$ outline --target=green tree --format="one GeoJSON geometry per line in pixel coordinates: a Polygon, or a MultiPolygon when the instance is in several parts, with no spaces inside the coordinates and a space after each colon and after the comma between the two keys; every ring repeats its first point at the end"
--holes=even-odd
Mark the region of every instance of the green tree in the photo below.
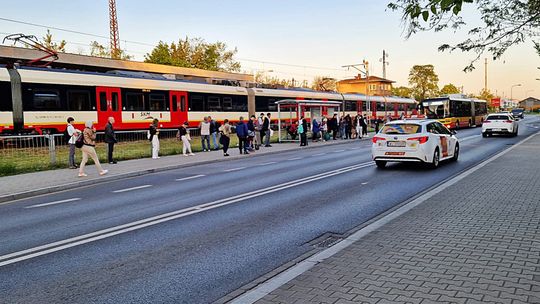
{"type": "Polygon", "coordinates": [[[312,83],[312,87],[310,87],[314,90],[321,91],[336,91],[337,82],[335,78],[316,76],[313,81],[312,83]]]}
{"type": "Polygon", "coordinates": [[[440,94],[446,95],[453,94],[457,94],[461,93],[460,90],[453,84],[451,83],[444,85],[440,92],[440,94]]]}
{"type": "Polygon", "coordinates": [[[124,60],[130,60],[133,58],[132,56],[127,54],[124,50],[119,50],[118,54],[112,54],[110,48],[104,46],[96,41],[92,41],[90,44],[91,49],[90,54],[92,56],[106,58],[113,58],[113,55],[117,55],[116,59],[117,58],[124,60]]]}
{"type": "Polygon", "coordinates": [[[439,79],[437,75],[434,70],[434,65],[416,65],[411,68],[409,75],[409,84],[411,87],[413,97],[418,101],[421,101],[427,98],[436,96],[439,94],[438,83],[439,79]]]}
{"type": "Polygon", "coordinates": [[[286,79],[281,79],[277,77],[272,77],[267,75],[263,72],[260,71],[255,74],[254,79],[256,83],[265,85],[273,87],[292,87],[293,85],[292,80],[286,79]]]}
{"type": "Polygon", "coordinates": [[[406,33],[407,38],[420,31],[433,31],[437,32],[447,29],[456,30],[466,25],[461,15],[462,10],[465,3],[476,7],[480,14],[480,20],[484,23],[479,26],[469,28],[467,38],[455,45],[445,44],[438,47],[440,51],[451,50],[460,50],[466,52],[471,51],[477,55],[464,70],[469,71],[474,70],[474,64],[481,56],[485,52],[491,53],[493,59],[498,59],[506,52],[509,47],[532,40],[539,55],[540,54],[540,0],[393,0],[387,6],[392,10],[402,12],[402,19],[407,26],[406,33]]]}
{"type": "Polygon", "coordinates": [[[411,88],[403,86],[399,86],[401,87],[393,87],[392,90],[392,95],[394,96],[408,98],[412,97],[412,92],[411,88]]]}
{"type": "Polygon", "coordinates": [[[236,48],[232,50],[228,50],[226,44],[222,42],[208,43],[200,38],[191,38],[186,37],[184,40],[180,39],[177,43],[173,42],[170,44],[160,41],[156,47],[149,53],[145,54],[145,62],[201,69],[218,71],[235,72],[239,71],[241,67],[240,63],[234,60],[237,50],[236,48]]]}
{"type": "Polygon", "coordinates": [[[65,52],[66,41],[62,40],[58,43],[54,42],[53,37],[49,29],[47,29],[47,33],[42,39],[42,44],[46,47],[57,52],[65,52]]]}

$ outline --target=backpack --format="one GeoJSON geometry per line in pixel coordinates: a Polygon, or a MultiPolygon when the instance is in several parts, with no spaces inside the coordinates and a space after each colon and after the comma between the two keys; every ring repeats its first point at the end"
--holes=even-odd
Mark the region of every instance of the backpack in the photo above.
{"type": "Polygon", "coordinates": [[[82,148],[84,144],[84,135],[82,134],[80,134],[77,138],[75,142],[75,147],[80,148],[82,148]]]}
{"type": "Polygon", "coordinates": [[[67,143],[71,138],[71,135],[70,137],[68,130],[68,128],[67,126],[63,133],[63,137],[67,143]]]}

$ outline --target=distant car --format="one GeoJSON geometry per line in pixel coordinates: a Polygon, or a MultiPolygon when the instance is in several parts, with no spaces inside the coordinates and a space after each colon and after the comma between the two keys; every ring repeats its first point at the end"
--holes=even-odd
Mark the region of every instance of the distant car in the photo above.
{"type": "Polygon", "coordinates": [[[495,113],[487,116],[482,125],[482,136],[486,137],[490,136],[494,134],[504,134],[508,135],[517,136],[519,127],[518,123],[515,119],[511,114],[501,113],[495,113]]]}
{"type": "Polygon", "coordinates": [[[511,114],[516,118],[518,118],[523,119],[524,117],[524,109],[518,108],[511,110],[511,114]]]}
{"type": "Polygon", "coordinates": [[[384,168],[388,162],[414,162],[428,164],[433,168],[437,168],[441,161],[449,159],[455,161],[458,159],[460,146],[455,131],[451,131],[439,122],[435,120],[397,120],[386,124],[382,128],[372,139],[372,158],[376,163],[379,168],[384,168]]]}

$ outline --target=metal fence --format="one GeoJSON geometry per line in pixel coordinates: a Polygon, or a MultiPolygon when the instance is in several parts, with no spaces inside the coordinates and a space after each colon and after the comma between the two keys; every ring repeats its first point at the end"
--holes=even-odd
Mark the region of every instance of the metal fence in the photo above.
{"type": "MultiPolygon", "coordinates": [[[[0,137],[0,175],[5,175],[15,171],[19,172],[34,171],[45,169],[52,167],[63,167],[67,165],[69,154],[69,146],[63,134],[56,134],[52,135],[32,135],[10,136],[0,137]]],[[[148,130],[138,130],[136,131],[116,131],[115,133],[119,143],[115,145],[115,150],[114,154],[115,158],[120,160],[147,157],[151,156],[151,144],[147,138],[148,130]]],[[[182,147],[181,141],[177,140],[177,129],[160,129],[160,151],[162,155],[168,155],[181,153],[182,147]]],[[[103,142],[104,136],[104,132],[98,132],[96,141],[97,143],[96,147],[100,160],[106,161],[107,147],[103,142]]],[[[190,135],[193,139],[193,145],[195,150],[199,150],[200,142],[198,138],[200,135],[200,129],[189,129],[190,135]]]]}

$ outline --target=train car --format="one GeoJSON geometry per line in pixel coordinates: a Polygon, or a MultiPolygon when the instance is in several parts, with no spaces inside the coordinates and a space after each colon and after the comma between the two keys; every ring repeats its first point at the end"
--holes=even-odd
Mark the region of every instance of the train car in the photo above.
{"type": "MultiPolygon", "coordinates": [[[[274,121],[278,118],[276,101],[286,99],[339,101],[345,105],[342,111],[353,116],[367,113],[369,99],[371,112],[366,114],[371,117],[399,117],[401,109],[405,115],[414,102],[409,99],[390,97],[365,96],[360,94],[342,94],[330,92],[322,92],[306,89],[270,89],[227,86],[168,79],[162,75],[127,72],[102,73],[40,68],[0,68],[0,133],[7,134],[24,133],[51,134],[64,132],[68,116],[75,117],[75,127],[82,128],[86,120],[94,121],[98,130],[103,130],[109,117],[114,117],[116,121],[115,128],[121,130],[146,129],[154,118],[159,119],[161,128],[177,128],[187,120],[192,128],[197,126],[204,116],[209,116],[218,121],[228,119],[234,122],[241,116],[247,117],[251,113],[271,113],[274,121]]],[[[300,108],[300,114],[309,120],[313,117],[332,116],[335,108],[318,106],[300,108]]],[[[298,109],[291,109],[288,113],[285,108],[281,118],[297,119],[298,109]]]]}
{"type": "Polygon", "coordinates": [[[397,119],[401,117],[409,117],[416,114],[416,110],[417,104],[415,100],[408,98],[403,98],[391,96],[368,96],[361,94],[343,94],[344,101],[345,114],[348,114],[352,116],[359,114],[365,115],[373,119],[378,118],[383,119],[390,117],[393,119],[397,119]]]}

